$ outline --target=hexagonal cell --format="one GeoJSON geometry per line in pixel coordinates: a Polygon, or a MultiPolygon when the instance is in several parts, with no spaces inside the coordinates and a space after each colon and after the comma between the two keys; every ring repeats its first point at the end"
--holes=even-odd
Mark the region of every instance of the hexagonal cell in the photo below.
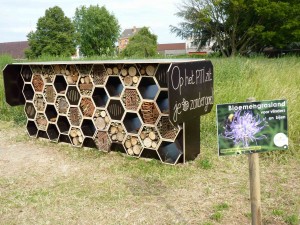
{"type": "Polygon", "coordinates": [[[89,76],[91,72],[92,68],[93,65],[91,64],[76,64],[76,67],[79,72],[80,76],[89,76]]]}
{"type": "Polygon", "coordinates": [[[35,91],[38,92],[42,92],[44,87],[44,82],[41,75],[33,75],[32,80],[32,84],[33,86],[35,91]]]}
{"type": "Polygon", "coordinates": [[[91,76],[94,84],[97,85],[104,85],[105,82],[108,75],[107,75],[104,65],[100,64],[94,64],[91,72],[91,76]]]}
{"type": "Polygon", "coordinates": [[[106,87],[110,96],[113,97],[119,97],[121,94],[123,90],[123,85],[119,77],[117,76],[109,76],[108,80],[107,81],[106,87]]]}
{"type": "Polygon", "coordinates": [[[155,74],[155,76],[157,80],[159,85],[163,88],[167,88],[168,86],[168,79],[167,72],[170,66],[170,64],[159,64],[158,68],[155,74]]]}
{"type": "Polygon", "coordinates": [[[65,94],[67,86],[67,83],[63,75],[56,75],[54,82],[54,86],[58,94],[65,94]]]}
{"type": "Polygon", "coordinates": [[[140,138],[136,135],[127,135],[123,142],[123,144],[126,150],[128,155],[133,156],[139,157],[143,149],[143,147],[140,138]]]}
{"type": "Polygon", "coordinates": [[[160,157],[157,151],[152,149],[144,148],[141,153],[140,156],[142,158],[146,158],[155,159],[161,161],[160,157]]]}
{"type": "Polygon", "coordinates": [[[58,96],[55,103],[56,108],[59,114],[65,114],[63,115],[67,114],[69,108],[69,104],[65,97],[63,96],[58,96]]]}
{"type": "Polygon", "coordinates": [[[160,137],[156,128],[157,127],[148,126],[144,126],[141,131],[139,136],[140,136],[143,146],[146,148],[157,150],[160,144],[160,137]]]}
{"type": "Polygon", "coordinates": [[[121,100],[111,99],[108,105],[107,109],[111,119],[116,120],[121,120],[124,114],[125,110],[121,102],[119,101],[121,100]]]}
{"type": "Polygon", "coordinates": [[[111,141],[114,142],[122,143],[125,137],[125,132],[124,128],[122,124],[117,122],[112,122],[109,128],[109,131],[108,131],[111,141]]]}
{"type": "Polygon", "coordinates": [[[159,107],[160,111],[164,114],[168,114],[169,112],[169,106],[168,91],[166,90],[162,90],[159,94],[156,101],[159,107]]]}
{"type": "Polygon", "coordinates": [[[93,118],[94,119],[94,123],[98,131],[99,130],[107,130],[110,122],[110,118],[106,110],[98,109],[97,109],[93,118]]]}
{"type": "Polygon", "coordinates": [[[48,128],[47,129],[47,133],[50,140],[53,141],[57,142],[59,137],[59,132],[55,124],[49,124],[48,128]]]}
{"type": "Polygon", "coordinates": [[[85,97],[81,99],[80,104],[80,108],[82,113],[84,117],[93,117],[93,115],[95,111],[95,107],[93,102],[91,98],[85,97]]]}
{"type": "Polygon", "coordinates": [[[42,74],[44,79],[46,83],[53,83],[54,77],[55,79],[55,74],[53,69],[51,65],[44,65],[42,69],[42,74]]]}
{"type": "Polygon", "coordinates": [[[58,67],[57,70],[58,72],[60,69],[60,73],[58,74],[62,74],[66,76],[67,83],[71,85],[75,85],[77,82],[79,78],[79,73],[75,65],[55,65],[58,67]]]}
{"type": "Polygon", "coordinates": [[[66,73],[66,65],[64,64],[56,64],[58,65],[53,65],[53,68],[54,74],[60,74],[65,75],[66,73]]]}
{"type": "Polygon", "coordinates": [[[119,75],[123,66],[122,64],[105,64],[106,71],[108,75],[119,75]]]}
{"type": "Polygon", "coordinates": [[[140,119],[137,113],[129,112],[128,111],[125,115],[124,120],[123,118],[123,123],[128,133],[130,133],[137,134],[139,130],[140,129],[142,124],[140,119]]]}
{"type": "Polygon", "coordinates": [[[59,115],[57,122],[57,126],[60,132],[61,133],[68,134],[70,128],[70,124],[66,116],[63,116],[59,115]]]}
{"type": "Polygon", "coordinates": [[[137,90],[135,89],[130,89],[126,88],[123,93],[121,98],[124,104],[126,109],[128,110],[137,111],[140,105],[141,101],[141,99],[139,95],[137,90]]]}
{"type": "Polygon", "coordinates": [[[115,142],[111,144],[111,151],[119,152],[127,154],[127,153],[122,143],[117,143],[115,142]]]}
{"type": "Polygon", "coordinates": [[[92,94],[93,86],[92,80],[90,76],[88,75],[86,76],[80,76],[79,83],[79,89],[81,94],[85,96],[90,96],[92,94]]]}
{"type": "Polygon", "coordinates": [[[42,130],[39,130],[37,136],[38,138],[49,139],[49,137],[46,131],[42,130]]]}
{"type": "Polygon", "coordinates": [[[46,131],[48,124],[48,123],[47,119],[43,113],[38,113],[36,117],[36,120],[37,128],[40,130],[46,131]]]}
{"type": "Polygon", "coordinates": [[[54,85],[46,85],[44,89],[44,96],[46,100],[46,102],[50,103],[54,103],[55,101],[56,96],[56,92],[53,86],[54,85]]]}
{"type": "Polygon", "coordinates": [[[80,93],[77,88],[76,86],[69,86],[66,93],[67,98],[69,101],[70,105],[75,105],[77,106],[79,102],[80,98],[80,93]]]}
{"type": "Polygon", "coordinates": [[[83,132],[84,136],[89,137],[93,137],[96,131],[96,128],[92,120],[88,119],[84,119],[81,126],[82,134],[83,132]]]}
{"type": "Polygon", "coordinates": [[[96,146],[94,139],[90,137],[85,137],[84,140],[83,145],[84,147],[93,148],[97,148],[97,144],[96,146]]]}
{"type": "Polygon", "coordinates": [[[180,129],[179,128],[174,126],[170,121],[168,116],[161,116],[157,125],[157,127],[162,138],[167,139],[174,141],[176,137],[180,131],[180,129]]]}
{"type": "Polygon", "coordinates": [[[45,108],[46,104],[45,100],[42,94],[35,94],[33,101],[35,107],[38,112],[43,112],[45,108]]]}
{"type": "Polygon", "coordinates": [[[98,107],[105,107],[107,103],[109,98],[108,99],[108,95],[105,89],[104,88],[96,87],[93,92],[93,93],[92,97],[97,108],[98,107]]]}
{"type": "Polygon", "coordinates": [[[42,65],[30,65],[31,70],[33,74],[37,74],[41,75],[42,73],[42,65]]]}
{"type": "Polygon", "coordinates": [[[23,65],[21,71],[21,75],[25,83],[26,82],[30,82],[32,77],[32,73],[31,69],[29,65],[23,65]]]}
{"type": "Polygon", "coordinates": [[[60,134],[59,137],[59,142],[67,143],[71,144],[71,142],[70,138],[68,134],[60,134]]]}
{"type": "Polygon", "coordinates": [[[142,77],[142,78],[138,86],[138,89],[140,93],[144,100],[145,99],[149,99],[153,100],[155,97],[158,91],[158,87],[155,81],[152,77],[142,77]]]}
{"type": "Polygon", "coordinates": [[[142,76],[154,76],[157,68],[157,64],[139,64],[138,67],[139,71],[142,76]]]}
{"type": "Polygon", "coordinates": [[[146,101],[142,103],[141,108],[139,111],[139,115],[140,114],[142,119],[144,123],[149,124],[155,124],[157,122],[159,115],[159,113],[157,105],[153,102],[150,102],[146,101]]]}
{"type": "Polygon", "coordinates": [[[48,121],[53,122],[53,123],[57,121],[57,118],[58,114],[54,105],[47,105],[46,108],[45,113],[48,120],[48,121]]]}
{"type": "Polygon", "coordinates": [[[180,145],[176,142],[169,142],[163,141],[160,146],[158,150],[158,152],[163,163],[176,164],[180,157],[182,156],[183,152],[183,151],[180,145]]]}
{"type": "Polygon", "coordinates": [[[68,114],[69,122],[70,120],[71,125],[76,126],[80,126],[82,119],[82,115],[80,109],[77,107],[70,107],[68,114]]]}
{"type": "Polygon", "coordinates": [[[26,127],[28,132],[29,136],[33,137],[37,137],[36,136],[38,132],[38,129],[34,121],[28,120],[27,123],[26,127]]]}
{"type": "Polygon", "coordinates": [[[33,88],[31,84],[25,84],[23,88],[23,92],[22,90],[25,100],[33,100],[34,92],[33,88]]]}
{"type": "Polygon", "coordinates": [[[36,110],[33,104],[34,103],[28,102],[26,102],[25,105],[24,109],[26,114],[28,118],[33,119],[35,118],[36,114],[36,110]]]}
{"type": "Polygon", "coordinates": [[[72,127],[69,133],[71,141],[73,146],[79,147],[82,146],[84,139],[83,134],[82,136],[82,131],[78,128],[76,128],[72,127]]]}
{"type": "Polygon", "coordinates": [[[98,131],[96,134],[95,139],[95,143],[98,149],[105,152],[109,152],[111,148],[111,141],[107,132],[105,131],[98,131]]]}
{"type": "Polygon", "coordinates": [[[139,73],[135,65],[133,64],[124,64],[123,68],[121,70],[121,76],[123,81],[126,87],[127,86],[136,86],[139,81],[140,77],[139,73]]]}

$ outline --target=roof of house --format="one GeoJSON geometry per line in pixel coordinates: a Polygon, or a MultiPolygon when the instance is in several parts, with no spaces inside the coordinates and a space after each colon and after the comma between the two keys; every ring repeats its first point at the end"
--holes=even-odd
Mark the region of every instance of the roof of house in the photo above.
{"type": "Polygon", "coordinates": [[[29,48],[28,42],[26,41],[20,41],[18,42],[12,42],[0,43],[0,55],[7,54],[11,55],[14,59],[18,59],[25,58],[25,49],[29,48]]]}
{"type": "Polygon", "coordinates": [[[132,36],[137,32],[143,28],[136,28],[134,25],[134,27],[129,29],[125,29],[122,33],[120,38],[122,39],[123,38],[128,38],[132,36]]]}
{"type": "Polygon", "coordinates": [[[170,43],[166,44],[158,44],[157,47],[157,51],[173,50],[185,50],[186,48],[186,43],[170,43]]]}

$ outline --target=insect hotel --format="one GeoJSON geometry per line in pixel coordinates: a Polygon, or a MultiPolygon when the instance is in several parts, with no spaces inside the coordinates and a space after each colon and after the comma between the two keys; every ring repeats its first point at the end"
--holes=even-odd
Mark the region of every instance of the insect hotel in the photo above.
{"type": "Polygon", "coordinates": [[[213,104],[213,95],[212,66],[209,61],[201,60],[129,60],[107,61],[80,61],[16,63],[7,65],[3,71],[6,100],[10,106],[24,105],[24,111],[27,117],[26,129],[30,137],[48,139],[53,142],[63,142],[68,143],[75,147],[85,147],[96,148],[102,151],[120,151],[132,157],[154,158],[168,164],[183,163],[187,160],[193,160],[200,152],[200,116],[210,111],[213,104]]]}

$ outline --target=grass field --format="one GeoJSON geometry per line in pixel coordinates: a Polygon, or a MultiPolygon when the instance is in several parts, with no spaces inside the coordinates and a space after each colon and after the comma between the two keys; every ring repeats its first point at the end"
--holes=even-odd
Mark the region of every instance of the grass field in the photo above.
{"type": "MultiPolygon", "coordinates": [[[[215,105],[211,113],[201,117],[201,153],[196,160],[185,165],[169,166],[163,165],[155,161],[136,160],[117,153],[104,154],[94,150],[77,149],[67,146],[54,144],[28,138],[25,133],[25,119],[22,107],[10,108],[5,102],[4,97],[2,73],[0,79],[0,155],[4,148],[16,150],[18,157],[13,161],[11,154],[1,154],[4,158],[0,163],[0,224],[204,224],[250,224],[251,219],[250,211],[247,156],[236,156],[218,157],[216,129],[215,105]],[[24,157],[20,158],[24,149],[28,151],[24,157]],[[9,166],[15,167],[12,171],[9,166]]],[[[215,104],[245,101],[249,97],[254,97],[258,100],[288,99],[289,139],[289,150],[260,154],[263,224],[299,224],[300,200],[299,184],[300,180],[300,104],[300,59],[295,57],[288,57],[277,59],[269,59],[260,58],[211,58],[214,68],[215,104]]],[[[0,62],[1,67],[12,61],[9,57],[1,57],[0,62]]]]}

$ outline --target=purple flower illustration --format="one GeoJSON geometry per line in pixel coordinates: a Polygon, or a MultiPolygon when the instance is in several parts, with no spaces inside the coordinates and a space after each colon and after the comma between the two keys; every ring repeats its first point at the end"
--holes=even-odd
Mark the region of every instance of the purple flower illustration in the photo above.
{"type": "Polygon", "coordinates": [[[233,140],[234,144],[237,145],[242,144],[243,147],[248,147],[250,142],[252,142],[266,138],[266,136],[261,134],[260,135],[258,134],[263,128],[267,126],[267,121],[266,123],[265,118],[261,120],[260,116],[258,115],[254,116],[252,112],[251,111],[247,111],[242,114],[244,115],[241,115],[241,111],[236,111],[234,115],[230,117],[230,121],[227,120],[226,126],[225,127],[224,136],[225,138],[233,140]]]}

